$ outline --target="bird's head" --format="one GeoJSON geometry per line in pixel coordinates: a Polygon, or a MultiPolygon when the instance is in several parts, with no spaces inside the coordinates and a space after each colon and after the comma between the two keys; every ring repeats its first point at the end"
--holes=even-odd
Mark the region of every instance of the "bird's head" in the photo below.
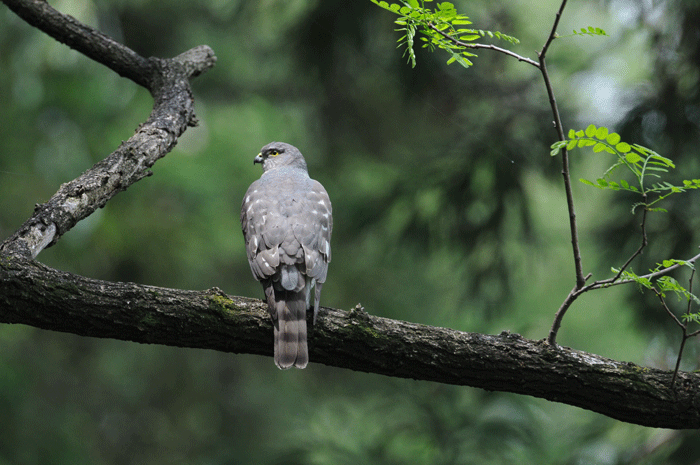
{"type": "Polygon", "coordinates": [[[261,163],[263,168],[263,173],[272,169],[284,166],[298,167],[306,170],[307,166],[305,160],[299,150],[295,147],[289,144],[281,142],[271,142],[263,147],[258,155],[254,159],[254,163],[261,163]]]}

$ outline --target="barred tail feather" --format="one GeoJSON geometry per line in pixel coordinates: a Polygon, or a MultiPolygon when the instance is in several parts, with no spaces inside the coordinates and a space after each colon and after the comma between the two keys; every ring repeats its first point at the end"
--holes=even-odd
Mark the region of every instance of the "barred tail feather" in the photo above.
{"type": "Polygon", "coordinates": [[[293,366],[304,369],[308,363],[308,353],[306,319],[306,300],[304,292],[283,291],[278,293],[282,298],[275,302],[277,320],[274,326],[274,360],[279,369],[287,369],[293,366]]]}

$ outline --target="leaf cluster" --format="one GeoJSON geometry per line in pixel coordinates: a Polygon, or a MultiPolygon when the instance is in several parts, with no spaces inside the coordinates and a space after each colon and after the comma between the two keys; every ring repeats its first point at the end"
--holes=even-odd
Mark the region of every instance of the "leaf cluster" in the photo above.
{"type": "MultiPolygon", "coordinates": [[[[685,260],[667,259],[657,264],[656,268],[649,270],[651,274],[644,276],[640,276],[629,270],[623,270],[622,275],[623,279],[633,281],[645,288],[649,289],[653,289],[655,285],[651,277],[655,276],[667,270],[672,267],[679,266],[685,266],[693,270],[695,269],[693,263],[685,260]]],[[[665,292],[675,292],[679,298],[683,297],[687,301],[692,299],[700,305],[700,299],[685,289],[674,279],[668,276],[663,276],[655,281],[660,286],[656,289],[659,290],[662,297],[666,297],[665,292]]],[[[612,268],[613,273],[619,273],[620,269],[612,268]]]]}
{"type": "Polygon", "coordinates": [[[603,29],[598,27],[588,26],[587,28],[583,27],[578,30],[574,29],[572,34],[568,35],[562,36],[557,35],[557,38],[571,37],[576,36],[609,36],[603,29]]]}
{"type": "MultiPolygon", "coordinates": [[[[689,304],[694,303],[700,306],[700,298],[684,287],[674,278],[666,275],[660,277],[654,281],[652,277],[662,273],[672,267],[683,266],[695,270],[694,264],[686,260],[669,259],[657,264],[656,268],[650,270],[650,274],[645,276],[640,276],[629,270],[622,271],[621,275],[623,279],[632,281],[637,283],[641,288],[645,288],[653,291],[662,298],[666,298],[666,293],[671,293],[675,294],[679,301],[683,301],[689,304]]],[[[682,315],[682,319],[687,322],[693,322],[700,323],[700,312],[693,313],[689,311],[682,315]]],[[[620,269],[612,268],[613,273],[619,273],[620,269]]]]}
{"type": "Polygon", "coordinates": [[[408,62],[415,68],[416,60],[414,48],[416,35],[421,34],[419,38],[423,43],[422,48],[429,48],[432,52],[436,49],[443,49],[451,55],[447,62],[449,64],[456,62],[466,68],[473,64],[470,58],[477,56],[469,51],[471,47],[467,44],[483,37],[502,39],[512,44],[518,44],[519,40],[513,37],[497,31],[491,31],[466,27],[472,23],[467,15],[459,14],[452,3],[448,2],[436,3],[436,9],[425,8],[425,4],[433,0],[401,0],[400,4],[377,0],[370,0],[375,4],[400,16],[395,22],[400,27],[396,30],[404,33],[397,41],[400,47],[405,46],[404,56],[408,56],[408,62]]]}
{"type": "Polygon", "coordinates": [[[616,156],[617,160],[603,175],[594,182],[586,179],[579,179],[585,184],[604,189],[629,191],[643,196],[643,201],[635,204],[632,209],[641,206],[651,211],[665,211],[665,209],[652,206],[673,194],[685,192],[687,190],[700,188],[700,179],[684,180],[682,185],[675,185],[661,179],[664,174],[675,168],[673,161],[644,146],[623,142],[618,134],[610,131],[605,127],[597,127],[591,123],[585,130],[569,130],[567,139],[555,142],[551,147],[551,155],[556,157],[562,149],[571,150],[576,148],[591,147],[594,153],[605,152],[616,156]],[[611,180],[612,173],[619,167],[625,167],[635,180],[631,183],[625,179],[611,180]],[[652,199],[648,198],[652,194],[657,195],[652,199]],[[651,182],[654,178],[658,182],[651,182]]]}

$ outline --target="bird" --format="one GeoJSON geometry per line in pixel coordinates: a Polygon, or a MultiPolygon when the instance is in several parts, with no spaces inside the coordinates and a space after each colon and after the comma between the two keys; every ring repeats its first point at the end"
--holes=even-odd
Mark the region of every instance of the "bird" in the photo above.
{"type": "Polygon", "coordinates": [[[326,280],[331,254],[330,242],[333,224],[331,201],[325,188],[317,181],[310,178],[305,159],[296,147],[282,142],[271,142],[263,147],[255,157],[253,163],[262,165],[263,174],[250,185],[243,199],[240,218],[248,260],[253,276],[262,284],[269,312],[274,328],[274,362],[280,369],[305,368],[309,362],[306,313],[310,308],[311,289],[315,287],[313,306],[313,323],[317,319],[322,286],[326,280]]]}

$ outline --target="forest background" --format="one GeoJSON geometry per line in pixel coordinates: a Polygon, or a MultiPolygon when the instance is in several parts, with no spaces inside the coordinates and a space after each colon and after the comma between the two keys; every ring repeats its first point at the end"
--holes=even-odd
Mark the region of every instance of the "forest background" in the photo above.
{"type": "MultiPolygon", "coordinates": [[[[200,126],[186,131],[173,152],[154,166],[154,176],[135,185],[82,222],[39,258],[49,266],[94,278],[186,289],[221,288],[229,294],[262,297],[248,267],[237,217],[244,191],[261,172],[251,162],[261,146],[275,139],[295,144],[307,158],[312,176],[326,185],[334,205],[333,259],[321,304],[347,310],[360,302],[370,314],[466,331],[492,333],[509,330],[533,339],[546,338],[554,313],[575,282],[559,161],[549,156],[549,145],[556,140],[544,87],[535,68],[483,49],[470,69],[445,64],[448,55],[418,51],[418,66],[412,69],[396,48],[395,17],[369,2],[308,1],[208,2],[75,0],[52,3],[57,9],[101,30],[145,56],[170,57],[201,43],[211,46],[219,57],[216,67],[193,82],[200,126]]],[[[272,463],[593,463],[695,463],[700,457],[697,432],[660,430],[626,424],[583,410],[528,397],[370,375],[312,364],[304,371],[279,372],[269,358],[87,338],[16,325],[2,325],[0,335],[0,463],[272,463]]],[[[571,1],[559,26],[560,34],[591,25],[604,29],[609,36],[558,38],[550,48],[548,64],[566,129],[601,124],[676,161],[685,178],[700,177],[697,140],[700,123],[700,6],[696,1],[571,1]]],[[[152,108],[148,92],[30,27],[3,6],[0,20],[0,238],[9,236],[38,204],[127,139],[152,108]]],[[[582,295],[569,312],[557,340],[562,344],[613,358],[672,370],[681,335],[654,299],[629,286],[582,295]]],[[[638,221],[630,212],[631,199],[577,183],[574,187],[585,265],[603,277],[639,246],[638,221]]],[[[547,37],[559,1],[454,2],[479,28],[503,31],[522,40],[513,50],[532,59],[547,37]]],[[[686,258],[697,254],[698,201],[691,193],[648,220],[651,245],[633,268],[641,274],[662,258],[686,258]]],[[[572,152],[573,177],[596,178],[611,162],[604,154],[572,152]]],[[[689,341],[682,369],[697,369],[697,341],[689,341]]]]}

